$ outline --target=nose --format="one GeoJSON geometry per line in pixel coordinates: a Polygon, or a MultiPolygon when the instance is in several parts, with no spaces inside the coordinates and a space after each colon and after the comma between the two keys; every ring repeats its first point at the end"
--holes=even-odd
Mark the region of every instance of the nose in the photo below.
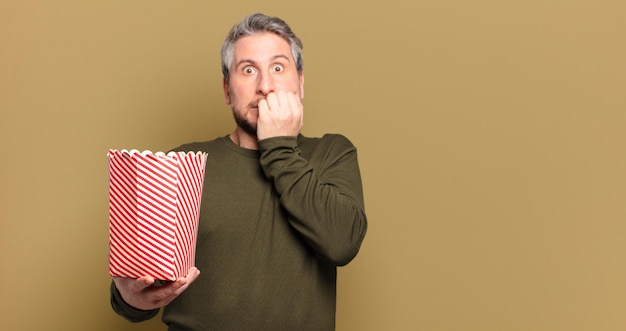
{"type": "Polygon", "coordinates": [[[273,79],[269,73],[263,73],[258,75],[257,93],[262,95],[265,96],[272,92],[274,92],[275,87],[273,79]]]}

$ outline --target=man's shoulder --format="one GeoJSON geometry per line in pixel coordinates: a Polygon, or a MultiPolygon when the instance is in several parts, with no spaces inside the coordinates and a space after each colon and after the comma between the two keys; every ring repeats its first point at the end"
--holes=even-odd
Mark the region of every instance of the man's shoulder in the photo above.
{"type": "Polygon", "coordinates": [[[325,159],[333,159],[342,155],[356,153],[356,148],[350,140],[345,136],[341,134],[331,133],[327,133],[320,137],[306,137],[301,135],[298,141],[298,146],[304,156],[310,160],[318,158],[325,159]]]}
{"type": "Polygon", "coordinates": [[[315,149],[320,148],[335,148],[344,149],[346,148],[351,149],[355,148],[351,141],[345,136],[341,134],[333,133],[327,133],[320,137],[309,137],[301,135],[298,143],[303,148],[310,147],[315,149]]]}
{"type": "Polygon", "coordinates": [[[223,137],[219,137],[209,141],[195,142],[186,143],[177,147],[172,149],[173,151],[182,152],[205,152],[209,153],[213,151],[220,146],[223,146],[223,137]]]}

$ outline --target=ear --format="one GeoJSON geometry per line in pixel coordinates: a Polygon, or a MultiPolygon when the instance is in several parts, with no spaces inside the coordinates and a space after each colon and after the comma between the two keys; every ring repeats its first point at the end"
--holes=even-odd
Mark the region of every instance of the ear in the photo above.
{"type": "Polygon", "coordinates": [[[300,91],[300,98],[301,100],[304,99],[304,72],[300,72],[302,73],[299,73],[299,77],[300,87],[299,85],[300,91]]]}
{"type": "Polygon", "coordinates": [[[224,92],[225,101],[227,105],[231,105],[231,100],[230,96],[229,87],[227,82],[225,78],[223,81],[223,94],[224,92]]]}

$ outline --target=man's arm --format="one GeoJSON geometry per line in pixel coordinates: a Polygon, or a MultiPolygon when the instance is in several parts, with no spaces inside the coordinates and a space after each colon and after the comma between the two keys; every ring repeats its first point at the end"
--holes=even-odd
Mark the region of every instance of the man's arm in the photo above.
{"type": "Polygon", "coordinates": [[[188,275],[159,287],[153,286],[155,279],[149,276],[145,276],[137,279],[117,277],[113,277],[113,281],[110,288],[111,296],[111,304],[114,311],[118,314],[133,322],[140,322],[151,318],[158,314],[159,309],[167,305],[187,289],[190,284],[198,277],[200,273],[198,269],[194,267],[189,270],[188,275]]]}
{"type": "Polygon", "coordinates": [[[314,155],[307,156],[310,160],[302,156],[297,142],[299,133],[303,125],[303,106],[298,96],[294,93],[279,91],[268,94],[265,100],[259,101],[259,116],[257,126],[258,147],[261,154],[261,165],[267,177],[272,180],[281,200],[281,204],[288,214],[290,223],[301,235],[318,255],[336,265],[345,265],[356,256],[366,232],[367,224],[364,208],[362,186],[355,148],[349,140],[339,135],[328,135],[321,139],[314,155]]]}
{"type": "Polygon", "coordinates": [[[135,323],[144,321],[152,318],[158,314],[159,309],[147,310],[141,310],[127,304],[122,298],[121,294],[117,289],[115,284],[112,280],[110,288],[110,296],[111,306],[114,312],[130,321],[135,323]]]}
{"type": "Polygon", "coordinates": [[[291,225],[299,232],[313,250],[320,256],[336,265],[344,265],[351,261],[357,254],[367,229],[367,223],[364,207],[361,179],[357,159],[356,149],[349,140],[340,135],[327,135],[318,142],[312,155],[307,155],[310,160],[306,159],[300,151],[296,137],[275,137],[259,141],[261,156],[260,162],[266,174],[273,182],[283,207],[287,211],[291,225]]]}

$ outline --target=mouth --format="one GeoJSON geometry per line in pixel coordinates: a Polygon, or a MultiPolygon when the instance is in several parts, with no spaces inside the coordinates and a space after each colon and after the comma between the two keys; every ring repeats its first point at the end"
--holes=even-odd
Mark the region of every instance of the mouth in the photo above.
{"type": "Polygon", "coordinates": [[[248,113],[255,117],[258,116],[259,112],[258,104],[254,103],[251,103],[248,107],[248,113]]]}
{"type": "Polygon", "coordinates": [[[259,103],[262,99],[258,99],[260,100],[256,100],[249,103],[248,107],[252,109],[257,109],[258,111],[258,107],[259,103]]]}
{"type": "Polygon", "coordinates": [[[258,116],[259,112],[259,111],[258,107],[250,107],[249,110],[249,114],[253,115],[254,116],[258,116]]]}

